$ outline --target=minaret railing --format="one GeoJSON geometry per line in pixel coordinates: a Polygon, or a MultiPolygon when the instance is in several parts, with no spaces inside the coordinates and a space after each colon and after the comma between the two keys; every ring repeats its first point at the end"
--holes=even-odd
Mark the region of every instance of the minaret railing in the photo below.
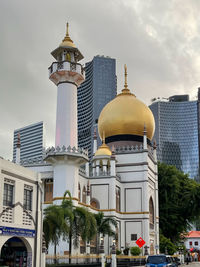
{"type": "Polygon", "coordinates": [[[78,73],[83,75],[84,71],[84,69],[82,65],[78,63],[66,61],[61,61],[57,62],[53,62],[49,68],[48,67],[49,72],[49,76],[50,75],[55,72],[57,71],[64,70],[78,72],[78,73]]]}

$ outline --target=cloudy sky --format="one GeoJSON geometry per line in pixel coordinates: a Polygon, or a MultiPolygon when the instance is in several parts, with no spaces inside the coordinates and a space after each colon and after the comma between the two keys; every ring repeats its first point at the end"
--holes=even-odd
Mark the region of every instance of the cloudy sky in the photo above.
{"type": "Polygon", "coordinates": [[[200,85],[200,18],[199,14],[200,0],[82,0],[0,0],[0,126],[0,155],[6,158],[12,159],[13,130],[43,120],[46,127],[46,145],[54,145],[56,101],[56,87],[48,78],[48,68],[53,60],[50,52],[59,45],[65,34],[65,27],[67,20],[70,24],[70,36],[85,57],[82,63],[89,61],[96,55],[110,56],[117,59],[118,92],[123,87],[123,66],[126,62],[128,69],[128,81],[129,87],[139,99],[143,100],[146,104],[150,104],[153,97],[167,97],[174,94],[189,94],[191,99],[196,99],[197,89],[200,85]]]}

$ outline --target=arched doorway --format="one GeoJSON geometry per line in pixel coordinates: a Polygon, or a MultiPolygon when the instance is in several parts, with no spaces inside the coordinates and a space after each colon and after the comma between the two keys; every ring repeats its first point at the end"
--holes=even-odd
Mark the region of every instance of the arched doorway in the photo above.
{"type": "Polygon", "coordinates": [[[15,267],[19,266],[20,267],[25,267],[32,266],[26,262],[30,261],[28,258],[30,253],[29,252],[28,254],[29,250],[25,244],[25,242],[21,239],[17,237],[12,237],[5,242],[1,249],[0,260],[0,265],[10,266],[15,267]]]}

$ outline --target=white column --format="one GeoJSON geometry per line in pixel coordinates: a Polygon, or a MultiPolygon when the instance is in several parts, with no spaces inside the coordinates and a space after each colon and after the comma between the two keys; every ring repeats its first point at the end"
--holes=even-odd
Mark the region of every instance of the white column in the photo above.
{"type": "Polygon", "coordinates": [[[110,175],[112,176],[116,176],[116,168],[115,159],[114,158],[112,159],[111,157],[110,164],[110,175]]]}
{"type": "Polygon", "coordinates": [[[96,174],[96,165],[94,160],[92,164],[92,168],[93,176],[97,175],[96,174]]]}
{"type": "Polygon", "coordinates": [[[89,163],[88,161],[85,165],[85,171],[87,176],[89,176],[89,163]]]}
{"type": "Polygon", "coordinates": [[[121,231],[121,235],[120,233],[121,237],[121,248],[122,250],[125,249],[126,246],[125,241],[126,237],[125,236],[125,222],[123,219],[121,222],[121,228],[118,229],[121,231]]]}
{"type": "Polygon", "coordinates": [[[99,171],[100,165],[99,167],[100,161],[98,159],[96,162],[96,175],[99,176],[99,171]]]}
{"type": "Polygon", "coordinates": [[[143,149],[146,150],[147,148],[147,139],[146,132],[144,132],[143,141],[143,149]]]}
{"type": "Polygon", "coordinates": [[[61,83],[58,85],[57,92],[57,104],[56,125],[56,137],[55,144],[56,148],[58,146],[62,147],[63,145],[67,147],[70,145],[72,147],[77,147],[77,86],[71,83],[61,83]]]}
{"type": "Polygon", "coordinates": [[[102,159],[103,167],[103,172],[106,173],[107,173],[107,167],[108,161],[109,160],[105,159],[103,161],[102,159]]]}
{"type": "Polygon", "coordinates": [[[95,154],[97,150],[97,141],[96,128],[94,130],[93,145],[93,154],[95,154]]]}
{"type": "Polygon", "coordinates": [[[115,211],[116,207],[116,183],[115,178],[110,178],[109,193],[110,199],[109,201],[110,205],[109,209],[114,209],[115,211]]]}

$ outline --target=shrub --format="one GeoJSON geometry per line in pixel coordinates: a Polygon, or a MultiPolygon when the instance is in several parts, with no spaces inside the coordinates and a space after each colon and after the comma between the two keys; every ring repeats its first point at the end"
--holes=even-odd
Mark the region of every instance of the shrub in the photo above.
{"type": "Polygon", "coordinates": [[[139,247],[135,246],[130,248],[130,252],[132,256],[139,256],[141,253],[141,249],[139,247]]]}
{"type": "Polygon", "coordinates": [[[121,253],[121,251],[117,249],[116,251],[116,255],[120,255],[121,253]]]}

